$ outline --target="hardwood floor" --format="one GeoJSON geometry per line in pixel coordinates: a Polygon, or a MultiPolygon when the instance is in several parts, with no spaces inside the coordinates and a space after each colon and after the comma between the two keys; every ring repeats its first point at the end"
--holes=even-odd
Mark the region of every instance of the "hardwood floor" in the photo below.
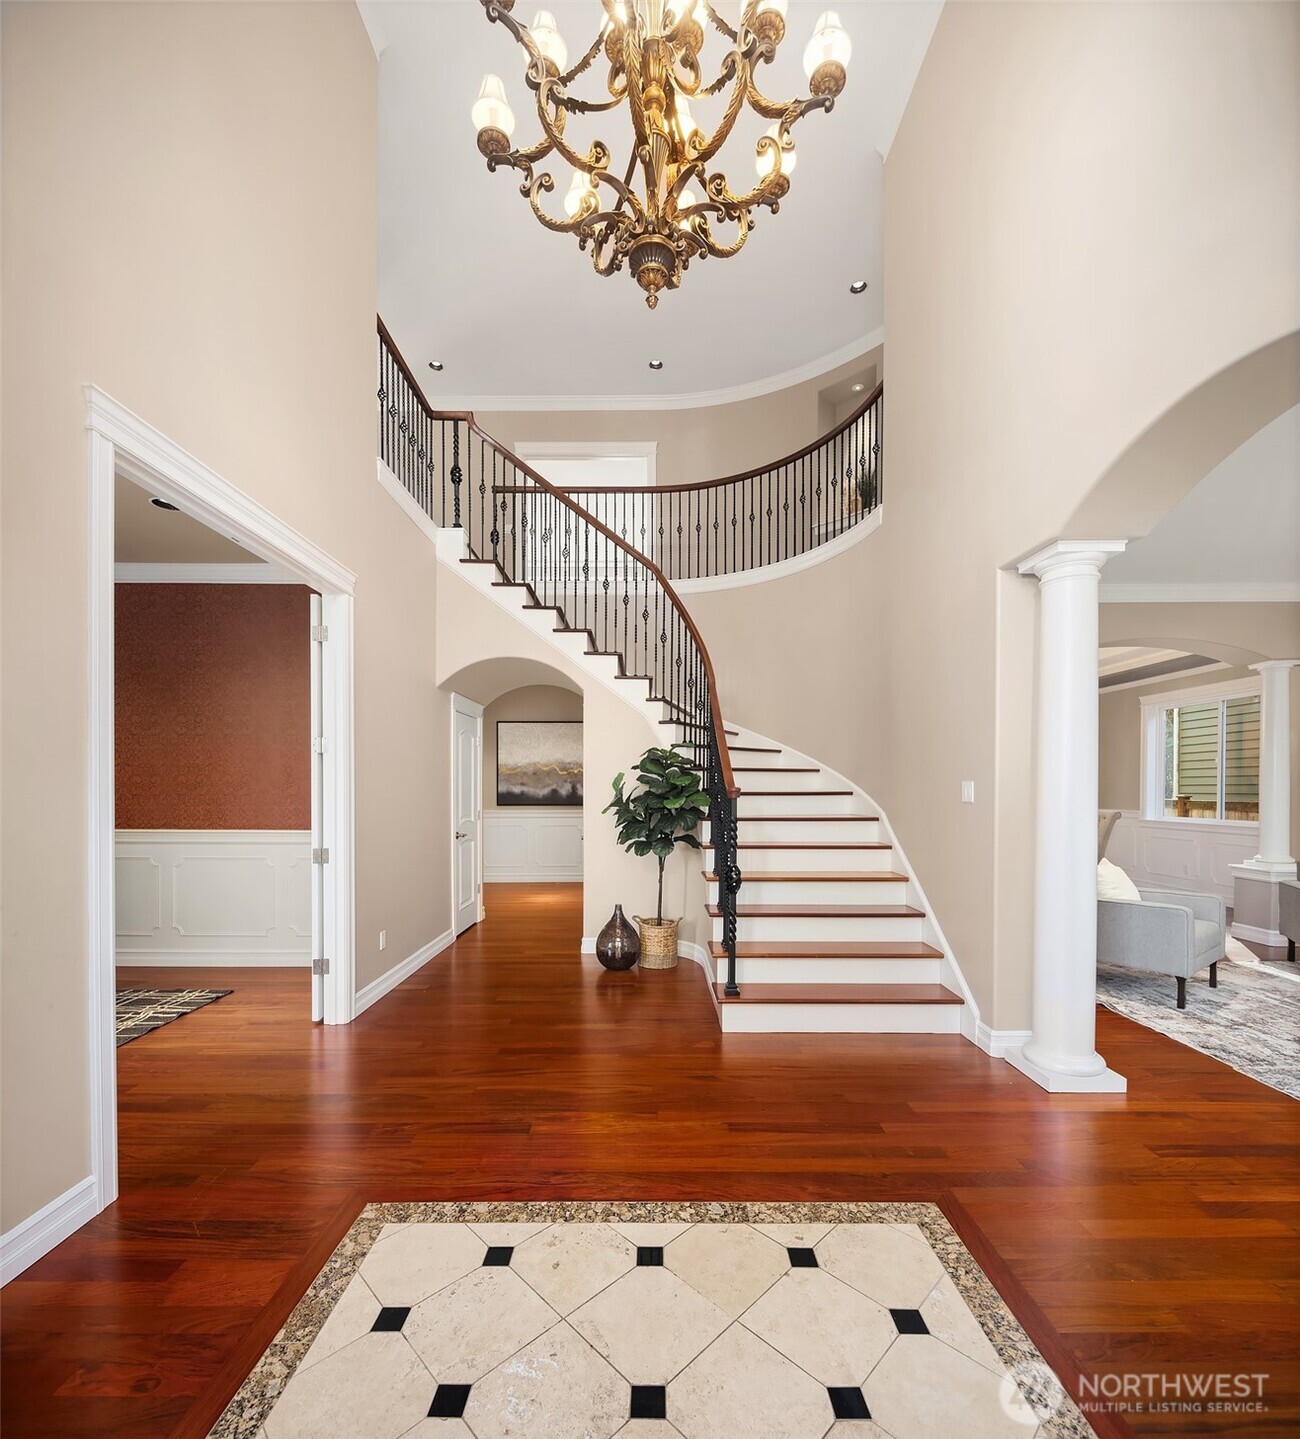
{"type": "MultiPolygon", "coordinates": [[[[365,1200],[547,1198],[938,1199],[1039,1345],[1066,1374],[1267,1372],[1264,1414],[1130,1414],[1127,1424],[1139,1434],[1293,1436],[1300,1432],[1297,1105],[1278,1093],[1104,1010],[1099,1047],[1130,1083],[1128,1096],[1050,1096],[957,1036],[721,1035],[700,969],[610,975],[577,956],[579,887],[489,886],[487,920],[346,1029],[312,1028],[303,971],[143,971],[149,985],[234,987],[235,994],[119,1050],[122,1199],[3,1292],[4,1439],[201,1436],[365,1200]]],[[[1131,1432],[1112,1419],[1099,1432],[1131,1432]]]]}

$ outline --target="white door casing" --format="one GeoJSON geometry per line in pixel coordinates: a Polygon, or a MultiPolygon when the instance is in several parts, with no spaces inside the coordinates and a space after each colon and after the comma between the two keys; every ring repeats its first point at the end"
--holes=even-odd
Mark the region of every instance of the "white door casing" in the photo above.
{"type": "Polygon", "coordinates": [[[482,725],[483,707],[459,695],[452,695],[452,811],[453,833],[452,843],[454,932],[458,935],[481,919],[482,823],[482,725]]]}

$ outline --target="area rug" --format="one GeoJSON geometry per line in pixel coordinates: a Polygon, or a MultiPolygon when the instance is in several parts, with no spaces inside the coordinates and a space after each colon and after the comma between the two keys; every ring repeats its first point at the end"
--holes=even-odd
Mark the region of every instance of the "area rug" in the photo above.
{"type": "Polygon", "coordinates": [[[1093,1431],[940,1211],[932,1204],[571,1203],[376,1204],[365,1209],[218,1421],[208,1439],[611,1439],[951,1439],[1087,1439],[1093,1431]]]}
{"type": "Polygon", "coordinates": [[[230,994],[232,990],[210,990],[206,989],[176,990],[116,990],[116,1046],[120,1047],[150,1032],[184,1017],[230,994]]]}
{"type": "Polygon", "coordinates": [[[1106,1007],[1215,1059],[1293,1098],[1300,1098],[1300,974],[1259,959],[1231,937],[1227,944],[1227,958],[1218,964],[1218,988],[1209,988],[1208,971],[1188,981],[1186,1010],[1178,1011],[1173,978],[1120,968],[1098,968],[1098,999],[1106,1007]]]}

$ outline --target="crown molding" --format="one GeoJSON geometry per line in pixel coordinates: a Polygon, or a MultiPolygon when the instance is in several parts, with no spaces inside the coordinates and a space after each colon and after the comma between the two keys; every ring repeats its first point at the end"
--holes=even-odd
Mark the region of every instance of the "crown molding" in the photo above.
{"type": "Polygon", "coordinates": [[[1151,584],[1110,584],[1103,582],[1100,586],[1099,600],[1104,603],[1293,603],[1300,602],[1300,583],[1284,582],[1239,582],[1151,584]]]}
{"type": "Polygon", "coordinates": [[[498,395],[428,394],[430,401],[438,410],[477,410],[485,412],[661,411],[708,408],[759,398],[819,377],[839,367],[862,358],[885,343],[883,325],[861,339],[790,370],[744,384],[707,391],[695,391],[679,394],[577,395],[498,395]]]}
{"type": "Polygon", "coordinates": [[[220,584],[296,585],[303,583],[298,576],[276,565],[268,563],[132,562],[118,562],[114,566],[115,583],[220,584]]]}

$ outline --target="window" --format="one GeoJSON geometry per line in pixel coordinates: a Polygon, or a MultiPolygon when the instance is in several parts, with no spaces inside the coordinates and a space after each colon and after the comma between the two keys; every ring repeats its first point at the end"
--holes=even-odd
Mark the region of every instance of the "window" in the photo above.
{"type": "Polygon", "coordinates": [[[1258,822],[1259,810],[1260,698],[1257,686],[1219,686],[1200,691],[1147,697],[1143,702],[1146,774],[1144,816],[1149,819],[1187,819],[1218,822],[1258,822]]]}

